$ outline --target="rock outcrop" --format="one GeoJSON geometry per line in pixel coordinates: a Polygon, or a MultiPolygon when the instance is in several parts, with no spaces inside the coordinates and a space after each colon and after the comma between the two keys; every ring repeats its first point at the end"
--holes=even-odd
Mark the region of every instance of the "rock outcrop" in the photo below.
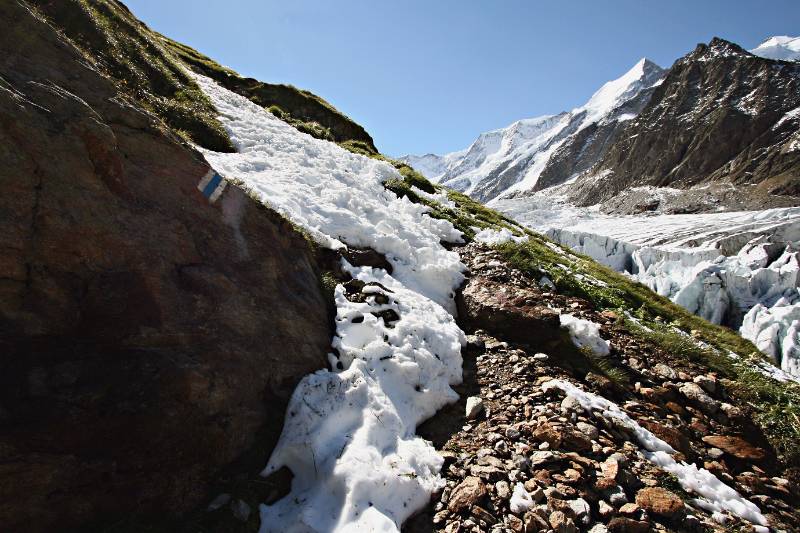
{"type": "MultiPolygon", "coordinates": [[[[164,123],[121,92],[72,43],[21,0],[0,3],[0,17],[6,24],[0,43],[0,253],[0,522],[7,531],[38,531],[95,526],[138,514],[176,515],[201,503],[216,472],[251,448],[260,429],[275,439],[281,428],[288,395],[302,376],[324,365],[332,329],[310,245],[290,224],[236,187],[207,177],[210,169],[201,156],[172,133],[164,123]]],[[[269,452],[269,439],[260,442],[263,465],[269,452]]]]}

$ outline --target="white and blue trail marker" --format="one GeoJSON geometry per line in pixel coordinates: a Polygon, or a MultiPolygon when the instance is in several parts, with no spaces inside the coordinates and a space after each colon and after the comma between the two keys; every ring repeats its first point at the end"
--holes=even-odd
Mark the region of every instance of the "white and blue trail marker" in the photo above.
{"type": "Polygon", "coordinates": [[[208,199],[210,203],[214,203],[219,198],[228,183],[217,172],[212,169],[210,169],[203,177],[197,185],[198,190],[208,199]]]}

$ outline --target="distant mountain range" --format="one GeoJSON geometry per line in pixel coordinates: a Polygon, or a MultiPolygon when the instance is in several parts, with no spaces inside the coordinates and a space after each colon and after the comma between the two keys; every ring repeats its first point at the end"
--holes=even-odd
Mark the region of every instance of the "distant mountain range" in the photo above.
{"type": "Polygon", "coordinates": [[[701,44],[667,70],[644,58],[621,77],[603,85],[587,103],[569,112],[518,121],[505,128],[483,133],[465,150],[444,155],[405,156],[401,158],[430,178],[486,202],[502,196],[525,194],[570,182],[559,190],[578,205],[590,205],[615,199],[617,206],[633,212],[651,209],[659,202],[652,196],[638,194],[631,202],[614,198],[643,186],[668,187],[688,191],[673,202],[684,212],[711,208],[754,208],[796,205],[800,194],[800,138],[797,131],[800,118],[800,66],[795,61],[800,55],[800,38],[771,37],[749,52],[733,43],[715,37],[709,44],[701,44]],[[709,203],[707,193],[697,195],[697,186],[711,186],[716,200],[709,203]]]}

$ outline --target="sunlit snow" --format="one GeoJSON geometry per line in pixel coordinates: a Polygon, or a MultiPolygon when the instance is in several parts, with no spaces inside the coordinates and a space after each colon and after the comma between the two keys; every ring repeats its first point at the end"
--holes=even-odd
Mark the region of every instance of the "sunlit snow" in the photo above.
{"type": "Polygon", "coordinates": [[[263,202],[306,230],[324,247],[367,246],[386,255],[394,270],[392,275],[378,268],[342,266],[365,285],[361,292],[368,294],[364,303],[350,302],[342,285],[335,288],[336,332],[329,357],[333,370],[321,370],[302,379],[290,401],[283,431],[264,473],[286,466],[294,473],[291,493],[271,506],[261,505],[261,532],[352,531],[398,531],[403,521],[428,502],[431,493],[443,485],[439,472],[443,462],[430,443],[415,436],[416,425],[458,397],[450,386],[461,381],[461,348],[466,339],[452,317],[454,289],[464,280],[458,254],[445,249],[440,241],[461,242],[461,234],[448,222],[428,217],[426,208],[386,191],[382,182],[400,175],[389,164],[351,153],[330,142],[315,139],[291,127],[262,108],[200,76],[194,77],[220,113],[221,121],[239,151],[233,154],[204,151],[206,159],[225,179],[239,181],[263,202]],[[398,318],[386,324],[389,315],[398,318]]]}

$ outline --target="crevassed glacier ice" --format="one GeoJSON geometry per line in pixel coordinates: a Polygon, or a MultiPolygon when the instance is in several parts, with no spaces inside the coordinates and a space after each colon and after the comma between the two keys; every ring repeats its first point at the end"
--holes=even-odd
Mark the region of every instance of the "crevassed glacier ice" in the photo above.
{"type": "Polygon", "coordinates": [[[633,216],[609,216],[592,209],[580,209],[565,203],[536,197],[497,200],[492,205],[531,228],[543,232],[552,239],[617,271],[626,273],[655,291],[705,319],[737,329],[786,372],[800,376],[800,354],[798,336],[800,313],[800,208],[783,208],[760,211],[685,215],[633,216]]]}

